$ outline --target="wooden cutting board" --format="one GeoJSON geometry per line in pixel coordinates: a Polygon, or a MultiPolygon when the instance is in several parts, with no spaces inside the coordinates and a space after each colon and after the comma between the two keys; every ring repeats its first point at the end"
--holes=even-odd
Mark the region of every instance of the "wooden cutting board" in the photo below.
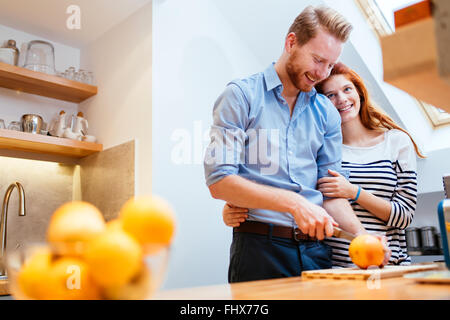
{"type": "Polygon", "coordinates": [[[422,264],[418,264],[407,266],[386,266],[381,269],[372,269],[364,270],[357,268],[324,269],[320,270],[306,271],[302,272],[302,278],[311,279],[341,279],[364,280],[376,278],[380,279],[384,278],[399,277],[407,273],[440,269],[441,269],[445,266],[441,263],[426,263],[422,264]]]}

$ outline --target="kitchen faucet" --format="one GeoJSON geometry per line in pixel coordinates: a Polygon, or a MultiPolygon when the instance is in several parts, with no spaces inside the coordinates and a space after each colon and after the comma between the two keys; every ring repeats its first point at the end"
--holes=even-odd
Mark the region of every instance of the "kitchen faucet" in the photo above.
{"type": "Polygon", "coordinates": [[[18,211],[19,216],[26,216],[25,203],[25,195],[23,187],[19,182],[12,183],[7,189],[4,198],[1,212],[0,229],[1,237],[2,237],[0,257],[1,261],[0,262],[0,276],[5,276],[6,274],[4,263],[4,259],[6,251],[7,235],[7,218],[9,201],[11,194],[16,186],[19,194],[19,213],[18,211]]]}

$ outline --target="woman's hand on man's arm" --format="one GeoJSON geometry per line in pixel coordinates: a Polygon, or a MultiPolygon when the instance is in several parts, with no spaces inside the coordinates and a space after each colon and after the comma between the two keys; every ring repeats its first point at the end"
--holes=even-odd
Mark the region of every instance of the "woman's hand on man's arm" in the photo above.
{"type": "Polygon", "coordinates": [[[358,192],[358,186],[352,184],[343,176],[337,172],[332,170],[328,170],[328,173],[332,176],[320,178],[318,181],[318,190],[326,197],[330,198],[334,198],[355,199],[358,192]]]}

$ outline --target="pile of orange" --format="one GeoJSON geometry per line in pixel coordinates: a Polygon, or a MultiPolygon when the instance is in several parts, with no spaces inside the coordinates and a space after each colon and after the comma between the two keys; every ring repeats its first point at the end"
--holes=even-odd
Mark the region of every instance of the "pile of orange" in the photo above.
{"type": "Polygon", "coordinates": [[[94,206],[86,202],[78,201],[66,203],[56,210],[52,216],[47,231],[48,247],[43,247],[31,254],[20,269],[17,280],[20,291],[29,299],[71,299],[124,299],[129,297],[136,298],[136,292],[144,294],[150,283],[150,270],[145,266],[144,257],[170,246],[175,232],[175,217],[172,209],[166,201],[156,196],[142,196],[128,200],[121,209],[118,218],[106,223],[100,211],[94,206]]]}

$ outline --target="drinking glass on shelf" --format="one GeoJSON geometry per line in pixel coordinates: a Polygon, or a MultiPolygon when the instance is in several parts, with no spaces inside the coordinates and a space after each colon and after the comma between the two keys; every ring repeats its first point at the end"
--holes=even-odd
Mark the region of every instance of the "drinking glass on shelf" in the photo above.
{"type": "Polygon", "coordinates": [[[86,83],[90,85],[94,85],[94,77],[93,73],[94,72],[88,71],[86,75],[86,83]]]}
{"type": "Polygon", "coordinates": [[[78,82],[82,82],[81,79],[82,75],[80,71],[76,71],[78,72],[75,72],[73,80],[78,82]]]}
{"type": "Polygon", "coordinates": [[[3,119],[0,119],[0,129],[6,129],[5,123],[3,119]]]}
{"type": "Polygon", "coordinates": [[[8,129],[8,130],[21,131],[22,131],[22,127],[20,122],[17,121],[13,121],[9,124],[8,129]]]}
{"type": "Polygon", "coordinates": [[[74,67],[70,67],[65,71],[66,77],[66,78],[70,80],[74,80],[75,76],[76,69],[74,67]]]}

